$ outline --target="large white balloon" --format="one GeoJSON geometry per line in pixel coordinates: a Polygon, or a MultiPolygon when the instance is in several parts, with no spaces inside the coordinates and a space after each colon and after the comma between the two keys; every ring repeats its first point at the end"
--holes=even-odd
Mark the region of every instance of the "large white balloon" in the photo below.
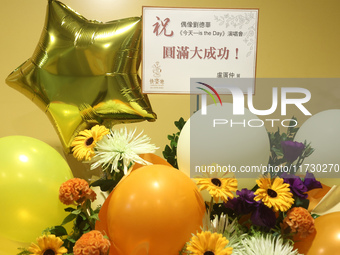
{"type": "Polygon", "coordinates": [[[306,141],[311,143],[311,145],[315,150],[311,156],[307,157],[303,163],[301,171],[305,172],[307,170],[315,174],[316,177],[321,178],[339,178],[340,176],[340,109],[331,109],[315,114],[302,124],[295,137],[295,141],[302,142],[306,141]]]}
{"type": "Polygon", "coordinates": [[[190,176],[190,163],[191,165],[191,177],[195,177],[197,174],[198,167],[216,165],[223,167],[228,167],[229,170],[236,170],[235,174],[238,179],[239,185],[239,189],[253,186],[256,184],[254,178],[259,177],[261,173],[256,171],[256,167],[266,166],[268,162],[270,151],[270,147],[268,135],[266,129],[259,118],[246,109],[244,115],[232,115],[232,103],[223,103],[223,106],[217,105],[211,105],[207,106],[207,115],[202,115],[200,111],[195,112],[186,123],[181,132],[178,143],[177,152],[177,157],[179,169],[190,176]],[[244,171],[255,171],[255,172],[245,172],[241,173],[242,169],[244,171]]]}

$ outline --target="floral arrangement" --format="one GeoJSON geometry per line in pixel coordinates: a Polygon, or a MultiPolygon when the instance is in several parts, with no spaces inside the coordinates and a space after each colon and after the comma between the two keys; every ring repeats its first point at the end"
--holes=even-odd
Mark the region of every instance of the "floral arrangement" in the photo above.
{"type": "Polygon", "coordinates": [[[318,215],[311,215],[308,211],[309,200],[307,192],[313,189],[322,188],[321,183],[317,181],[312,173],[308,173],[303,177],[295,175],[294,170],[299,168],[305,158],[312,154],[314,150],[310,144],[292,141],[298,128],[288,128],[287,133],[280,133],[280,129],[274,133],[268,133],[270,140],[271,150],[270,163],[275,166],[285,165],[287,172],[276,172],[268,173],[259,178],[253,188],[237,190],[237,180],[233,177],[228,177],[224,174],[206,174],[201,178],[196,179],[199,190],[208,190],[212,200],[207,204],[208,212],[205,217],[202,231],[194,235],[183,250],[181,254],[224,254],[237,254],[248,255],[266,254],[295,255],[300,254],[293,247],[294,241],[302,239],[315,232],[314,219],[318,215]],[[218,203],[221,199],[222,203],[218,203]]]}
{"type": "Polygon", "coordinates": [[[92,209],[91,204],[96,198],[96,194],[89,186],[88,182],[79,178],[74,178],[65,182],[60,186],[59,193],[59,199],[63,204],[71,206],[64,209],[65,211],[70,213],[59,226],[55,226],[48,228],[44,231],[44,235],[37,239],[37,244],[32,244],[28,249],[28,254],[41,255],[53,255],[72,254],[76,255],[97,254],[107,254],[110,246],[109,240],[105,238],[101,232],[95,230],[95,224],[96,220],[99,220],[98,215],[100,208],[92,209]],[[64,226],[69,222],[73,222],[73,230],[69,234],[64,226]]]}
{"type": "Polygon", "coordinates": [[[89,130],[81,131],[72,144],[72,151],[75,158],[91,165],[91,170],[101,167],[103,171],[103,176],[91,184],[91,186],[99,186],[102,191],[112,191],[123,176],[128,174],[128,169],[135,163],[146,165],[151,164],[140,157],[139,154],[146,153],[154,153],[158,147],[150,143],[150,138],[147,136],[141,133],[135,136],[136,129],[133,131],[128,132],[126,128],[122,128],[118,130],[110,130],[103,126],[96,125],[89,130]]]}
{"type": "MultiPolygon", "coordinates": [[[[294,241],[303,239],[314,232],[314,216],[307,211],[309,202],[307,191],[322,187],[312,174],[307,172],[303,177],[295,175],[294,171],[286,172],[269,172],[258,179],[251,190],[244,188],[239,190],[237,179],[229,173],[217,174],[208,174],[195,179],[199,190],[207,190],[211,197],[210,203],[206,202],[207,211],[202,223],[201,231],[192,233],[192,237],[183,248],[180,254],[223,255],[235,254],[252,255],[264,254],[297,255],[298,251],[293,248],[294,241]]],[[[97,185],[104,191],[110,192],[124,176],[129,175],[131,166],[136,163],[147,165],[149,163],[138,155],[144,153],[153,153],[157,148],[150,142],[150,138],[141,133],[135,136],[136,130],[129,132],[124,128],[117,130],[110,130],[102,126],[97,125],[88,130],[81,131],[72,144],[74,157],[83,162],[91,165],[91,170],[100,167],[103,171],[103,175],[91,183],[79,178],[70,179],[61,185],[59,191],[59,200],[68,207],[64,210],[69,213],[60,225],[47,228],[39,238],[28,249],[24,249],[20,254],[47,255],[55,255],[72,254],[76,255],[99,254],[108,254],[110,247],[110,243],[105,234],[95,229],[95,223],[99,219],[98,214],[101,206],[92,209],[92,204],[98,195],[90,188],[97,185]],[[69,233],[65,225],[72,222],[74,226],[69,233]]],[[[288,128],[288,132],[281,134],[279,130],[274,133],[268,133],[271,147],[270,164],[278,166],[284,165],[294,170],[299,168],[305,158],[312,154],[313,150],[310,144],[292,141],[297,128],[288,128]]],[[[166,146],[163,155],[173,166],[177,166],[176,148],[179,134],[185,122],[182,118],[176,124],[179,132],[168,137],[171,146],[166,146]]]]}
{"type": "Polygon", "coordinates": [[[183,251],[183,254],[204,254],[209,251],[213,254],[281,254],[293,255],[299,253],[293,247],[294,240],[300,240],[315,232],[314,219],[305,206],[308,199],[307,191],[316,188],[321,188],[320,182],[316,181],[312,174],[308,173],[305,178],[293,177],[286,174],[280,177],[264,176],[256,180],[256,184],[253,190],[243,189],[236,191],[236,197],[232,192],[237,184],[237,180],[232,177],[226,178],[222,177],[211,176],[211,178],[198,178],[196,184],[200,186],[200,190],[208,190],[212,198],[210,202],[203,226],[203,231],[194,235],[183,251]],[[221,199],[223,203],[213,203],[221,199]],[[303,202],[300,205],[298,201],[303,202]]]}

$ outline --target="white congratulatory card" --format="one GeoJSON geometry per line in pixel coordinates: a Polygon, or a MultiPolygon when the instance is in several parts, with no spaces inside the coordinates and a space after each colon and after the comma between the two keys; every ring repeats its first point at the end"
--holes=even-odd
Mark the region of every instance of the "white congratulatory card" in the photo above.
{"type": "Polygon", "coordinates": [[[255,78],[258,14],[258,9],[219,9],[177,8],[143,7],[143,37],[142,85],[143,93],[161,93],[190,94],[190,78],[219,78],[224,79],[255,78]]]}

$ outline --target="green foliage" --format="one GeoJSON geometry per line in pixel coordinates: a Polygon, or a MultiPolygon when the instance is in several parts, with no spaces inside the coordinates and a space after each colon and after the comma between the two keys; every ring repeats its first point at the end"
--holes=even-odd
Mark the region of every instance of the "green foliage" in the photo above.
{"type": "Polygon", "coordinates": [[[16,255],[30,255],[31,253],[27,250],[29,249],[23,248],[18,248],[21,252],[16,255]]]}
{"type": "Polygon", "coordinates": [[[321,216],[317,214],[311,214],[311,215],[313,218],[314,219],[318,218],[319,217],[321,216]]]}
{"type": "Polygon", "coordinates": [[[77,206],[77,208],[69,207],[65,208],[65,211],[70,213],[65,217],[61,225],[51,227],[44,230],[43,234],[52,234],[62,239],[64,243],[63,245],[67,250],[72,255],[73,247],[78,239],[84,234],[90,231],[95,229],[95,222],[99,219],[98,215],[100,208],[93,210],[91,207],[91,201],[87,199],[83,204],[77,206]],[[64,225],[70,222],[73,222],[73,228],[69,234],[64,226],[64,225]]]}
{"type": "Polygon", "coordinates": [[[302,207],[307,210],[308,210],[308,208],[310,201],[307,199],[302,199],[296,196],[294,198],[295,200],[293,205],[291,206],[294,207],[302,207]]]}
{"type": "MultiPolygon", "coordinates": [[[[113,173],[110,172],[110,166],[107,167],[102,177],[99,179],[95,181],[90,184],[90,187],[100,187],[101,191],[105,192],[107,191],[111,192],[122,178],[124,175],[124,170],[123,172],[124,167],[123,162],[121,159],[118,163],[118,169],[120,169],[120,171],[118,172],[113,171],[113,173]]],[[[130,166],[128,168],[132,166],[130,164],[130,166]]]]}
{"type": "Polygon", "coordinates": [[[186,122],[182,117],[179,120],[174,122],[175,126],[177,127],[179,131],[176,133],[171,134],[173,135],[168,135],[168,140],[170,140],[170,146],[168,145],[166,145],[164,150],[163,153],[164,158],[166,159],[169,164],[178,169],[177,156],[177,146],[180,133],[182,129],[186,122]]]}
{"type": "Polygon", "coordinates": [[[186,255],[190,253],[185,249],[187,248],[187,244],[185,244],[182,249],[182,250],[179,251],[179,255],[186,255]]]}
{"type": "Polygon", "coordinates": [[[102,192],[109,191],[110,193],[122,178],[124,176],[124,172],[122,170],[119,172],[113,172],[115,173],[111,176],[105,175],[101,178],[97,180],[90,184],[90,187],[95,187],[99,186],[102,192]]]}
{"type": "MultiPolygon", "coordinates": [[[[299,129],[298,127],[288,127],[287,133],[281,133],[279,127],[276,132],[268,132],[270,143],[270,148],[271,152],[268,164],[272,166],[279,166],[284,164],[290,167],[290,173],[296,173],[306,157],[310,156],[315,150],[311,147],[311,143],[307,143],[307,141],[304,141],[304,149],[302,153],[298,158],[296,163],[292,168],[291,165],[292,162],[287,162],[284,156],[283,150],[281,144],[282,141],[293,141],[296,134],[299,129]]],[[[293,126],[298,120],[293,116],[291,122],[290,120],[289,126],[293,126]]],[[[273,172],[271,176],[275,176],[277,173],[273,172]]]]}
{"type": "MultiPolygon", "coordinates": [[[[295,127],[288,127],[287,132],[288,133],[281,133],[279,127],[276,132],[268,132],[268,134],[270,142],[270,148],[271,152],[269,160],[269,165],[274,166],[278,166],[282,164],[287,162],[285,158],[283,156],[283,151],[281,145],[281,141],[292,141],[294,138],[299,128],[295,127]]],[[[290,120],[289,126],[293,126],[294,124],[297,119],[293,116],[291,122],[290,120]]]]}

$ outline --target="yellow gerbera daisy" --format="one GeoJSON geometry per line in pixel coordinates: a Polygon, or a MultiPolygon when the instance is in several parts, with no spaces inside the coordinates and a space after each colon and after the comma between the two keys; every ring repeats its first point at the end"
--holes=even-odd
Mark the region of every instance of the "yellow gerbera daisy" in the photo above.
{"type": "Polygon", "coordinates": [[[212,197],[217,204],[220,198],[225,202],[230,198],[232,199],[235,195],[231,192],[235,192],[237,189],[237,182],[236,178],[220,178],[217,177],[213,178],[195,178],[196,182],[196,184],[200,186],[199,191],[207,189],[212,197]]]}
{"type": "Polygon", "coordinates": [[[103,136],[108,134],[110,130],[103,126],[95,125],[97,126],[92,127],[91,130],[86,130],[80,131],[78,135],[73,141],[71,145],[73,147],[72,152],[73,152],[73,156],[79,160],[90,160],[94,155],[94,146],[95,148],[97,142],[102,139],[103,136]]]}
{"type": "Polygon", "coordinates": [[[226,238],[221,235],[223,234],[216,233],[212,233],[209,231],[204,231],[192,237],[187,247],[187,250],[191,252],[191,254],[200,255],[228,255],[232,254],[233,248],[231,247],[226,247],[226,246],[229,242],[226,238]]]}
{"type": "Polygon", "coordinates": [[[32,243],[28,250],[31,254],[36,255],[61,255],[68,252],[66,248],[61,245],[63,245],[63,241],[58,237],[54,235],[45,235],[37,238],[37,243],[39,244],[32,243]]]}
{"type": "Polygon", "coordinates": [[[283,179],[278,177],[274,178],[267,177],[263,177],[256,181],[259,187],[254,194],[256,195],[254,199],[256,201],[262,200],[263,203],[270,208],[273,208],[274,212],[280,211],[285,212],[291,207],[294,202],[293,195],[290,190],[288,183],[284,183],[283,179]]]}

